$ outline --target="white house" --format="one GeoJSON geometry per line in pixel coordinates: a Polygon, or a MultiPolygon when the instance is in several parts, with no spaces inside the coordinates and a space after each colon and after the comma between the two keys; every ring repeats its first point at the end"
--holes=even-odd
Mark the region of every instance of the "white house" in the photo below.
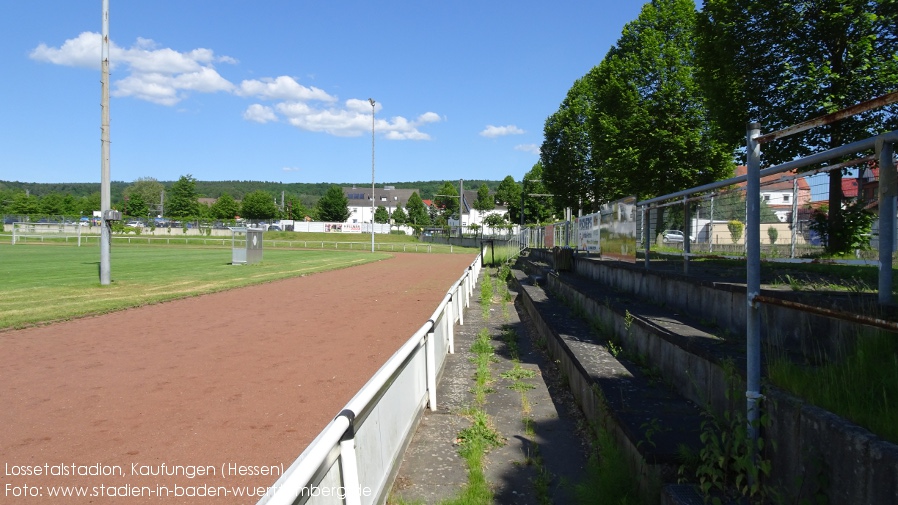
{"type": "MultiPolygon", "coordinates": [[[[345,223],[349,224],[369,223],[373,220],[372,209],[372,187],[343,187],[343,191],[348,200],[349,217],[345,223]]],[[[381,188],[374,188],[373,199],[374,210],[381,205],[391,214],[400,204],[406,212],[409,197],[416,192],[421,193],[416,189],[397,189],[393,186],[385,186],[381,188]]]]}
{"type": "Polygon", "coordinates": [[[450,218],[449,223],[450,226],[458,226],[467,227],[473,225],[484,226],[483,222],[486,217],[492,214],[497,214],[503,217],[508,211],[507,207],[497,205],[494,209],[482,212],[475,209],[473,206],[478,196],[477,190],[465,190],[462,195],[461,216],[461,222],[450,218]]]}

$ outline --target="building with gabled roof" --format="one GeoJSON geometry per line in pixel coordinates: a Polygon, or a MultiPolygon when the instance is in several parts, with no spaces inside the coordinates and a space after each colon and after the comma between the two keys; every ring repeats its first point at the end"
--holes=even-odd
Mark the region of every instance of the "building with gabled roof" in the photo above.
{"type": "MultiPolygon", "coordinates": [[[[350,224],[368,223],[373,220],[372,209],[372,192],[371,187],[357,187],[342,187],[343,194],[347,197],[350,214],[346,222],[350,224]]],[[[393,186],[385,186],[380,188],[374,187],[373,199],[374,209],[382,205],[391,214],[400,204],[403,209],[407,208],[408,200],[412,194],[420,191],[416,189],[397,189],[393,186]]]]}
{"type": "MultiPolygon", "coordinates": [[[[803,208],[811,203],[811,189],[805,177],[796,177],[796,172],[790,171],[761,177],[760,190],[762,200],[773,210],[780,222],[789,222],[793,206],[793,199],[797,200],[798,207],[803,208]],[[796,183],[796,187],[793,187],[793,179],[796,183]]],[[[735,176],[747,175],[747,166],[741,165],[736,167],[735,176]]],[[[745,189],[747,182],[743,182],[736,185],[741,189],[745,189]]]]}

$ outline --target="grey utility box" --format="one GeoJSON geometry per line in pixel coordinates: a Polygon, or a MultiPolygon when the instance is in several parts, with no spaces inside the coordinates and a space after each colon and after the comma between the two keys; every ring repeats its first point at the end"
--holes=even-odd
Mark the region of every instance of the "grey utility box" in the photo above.
{"type": "Polygon", "coordinates": [[[237,265],[254,264],[262,261],[263,255],[263,229],[239,227],[232,227],[232,264],[237,265]]]}

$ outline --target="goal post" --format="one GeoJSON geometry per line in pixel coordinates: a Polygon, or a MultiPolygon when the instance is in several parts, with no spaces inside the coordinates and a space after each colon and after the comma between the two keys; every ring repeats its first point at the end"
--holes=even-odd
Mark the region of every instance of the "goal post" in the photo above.
{"type": "Polygon", "coordinates": [[[54,223],[14,222],[12,225],[12,244],[33,242],[48,243],[70,243],[70,241],[80,246],[82,239],[82,226],[78,223],[54,223]]]}

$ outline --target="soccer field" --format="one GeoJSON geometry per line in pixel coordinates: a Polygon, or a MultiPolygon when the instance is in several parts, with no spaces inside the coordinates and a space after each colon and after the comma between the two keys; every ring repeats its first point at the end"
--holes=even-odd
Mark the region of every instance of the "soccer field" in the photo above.
{"type": "Polygon", "coordinates": [[[115,245],[111,251],[111,284],[103,287],[99,282],[99,249],[95,247],[73,247],[49,245],[13,245],[2,244],[0,251],[0,330],[112,311],[147,304],[356,265],[388,258],[388,253],[364,251],[318,251],[273,249],[265,250],[262,263],[253,265],[231,265],[231,248],[176,246],[115,245]]]}

